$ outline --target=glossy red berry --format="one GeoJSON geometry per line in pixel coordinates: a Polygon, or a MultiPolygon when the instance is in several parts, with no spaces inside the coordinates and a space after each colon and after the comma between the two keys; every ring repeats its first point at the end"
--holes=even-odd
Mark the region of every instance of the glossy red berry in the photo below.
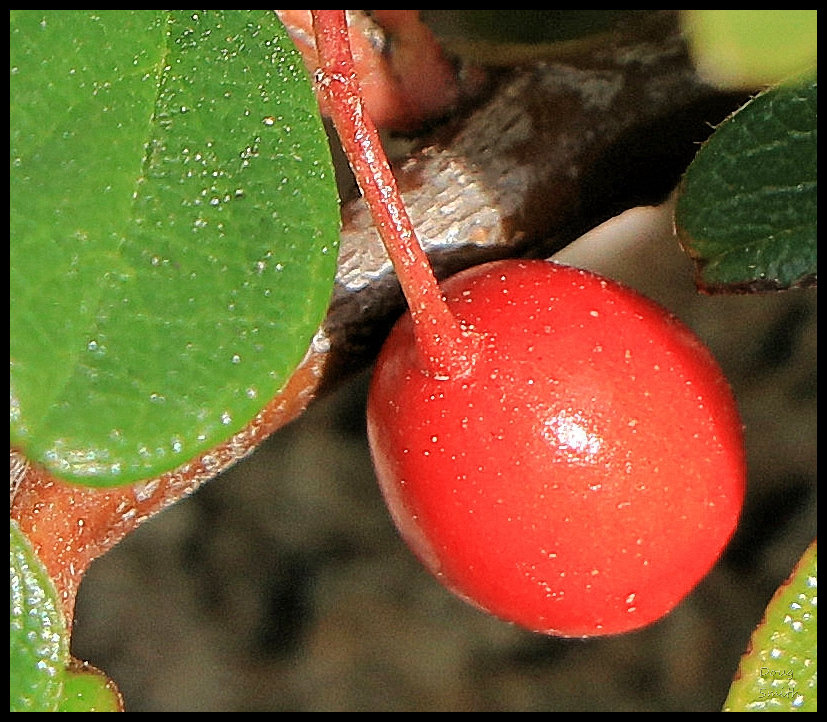
{"type": "Polygon", "coordinates": [[[592,273],[544,261],[501,261],[474,268],[448,280],[442,287],[450,308],[462,325],[481,340],[473,364],[463,373],[446,379],[428,371],[415,341],[409,314],[396,324],[378,360],[369,395],[368,434],[380,486],[403,537],[430,570],[452,591],[495,615],[537,631],[566,636],[587,636],[627,632],[658,620],[683,599],[715,563],[735,529],[744,496],[745,463],[741,421],[730,389],[714,358],[690,330],[656,304],[632,290],[592,273]]]}

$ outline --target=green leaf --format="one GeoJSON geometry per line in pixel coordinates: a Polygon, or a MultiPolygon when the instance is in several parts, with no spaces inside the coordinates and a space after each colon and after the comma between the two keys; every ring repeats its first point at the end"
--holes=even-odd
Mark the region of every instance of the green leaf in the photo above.
{"type": "Polygon", "coordinates": [[[817,274],[817,81],[813,79],[799,84],[779,87],[759,95],[721,124],[701,149],[685,174],[676,209],[676,225],[682,244],[696,262],[699,274],[698,284],[708,290],[724,290],[728,287],[781,288],[810,284],[817,274]]]}
{"type": "Polygon", "coordinates": [[[122,704],[120,696],[113,684],[102,672],[90,667],[85,667],[80,671],[69,669],[65,675],[63,694],[58,706],[58,712],[115,712],[122,711],[122,704]]]}
{"type": "Polygon", "coordinates": [[[98,670],[84,665],[77,669],[69,668],[69,635],[54,584],[28,540],[14,520],[10,520],[10,712],[85,711],[119,711],[121,706],[119,694],[110,680],[98,670]]]}
{"type": "Polygon", "coordinates": [[[686,10],[681,13],[682,26],[688,38],[691,54],[700,74],[709,81],[721,87],[756,87],[777,83],[816,64],[817,58],[817,10],[686,10]]]}
{"type": "Polygon", "coordinates": [[[776,593],[766,610],[764,619],[753,634],[747,652],[742,659],[737,673],[724,706],[724,711],[817,711],[817,545],[815,541],[803,555],[790,578],[776,593]]]}
{"type": "Polygon", "coordinates": [[[154,476],[181,465],[242,429],[283,386],[305,353],[326,311],[335,271],[339,221],[338,200],[328,145],[304,65],[272,11],[11,11],[10,85],[11,443],[59,476],[91,485],[123,484],[154,476]]]}
{"type": "Polygon", "coordinates": [[[62,695],[64,671],[68,660],[68,634],[55,587],[25,536],[14,521],[10,519],[10,712],[39,711],[55,711],[62,695]]]}

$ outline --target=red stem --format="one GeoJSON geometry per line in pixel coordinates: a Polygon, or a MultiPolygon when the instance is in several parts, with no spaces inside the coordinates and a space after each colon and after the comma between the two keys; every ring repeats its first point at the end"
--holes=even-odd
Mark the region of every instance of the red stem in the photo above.
{"type": "Polygon", "coordinates": [[[402,199],[375,126],[363,108],[361,90],[355,71],[344,10],[312,10],[318,56],[322,67],[316,73],[317,86],[327,99],[332,118],[344,150],[399,279],[413,319],[417,345],[430,372],[438,376],[451,376],[467,368],[470,343],[444,299],[430,263],[418,239],[402,199]]]}

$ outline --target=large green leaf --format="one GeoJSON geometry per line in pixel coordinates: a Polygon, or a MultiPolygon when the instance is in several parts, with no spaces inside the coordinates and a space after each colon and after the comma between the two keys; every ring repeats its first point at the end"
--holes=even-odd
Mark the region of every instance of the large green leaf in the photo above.
{"type": "Polygon", "coordinates": [[[764,619],[752,635],[748,651],[742,659],[735,679],[724,706],[724,711],[817,711],[817,544],[813,543],[802,557],[790,579],[780,588],[767,608],[764,619]]]}
{"type": "Polygon", "coordinates": [[[817,274],[817,80],[811,79],[806,82],[781,86],[759,95],[721,124],[699,152],[685,175],[676,210],[676,226],[683,244],[698,266],[700,286],[713,290],[732,287],[783,288],[811,283],[817,274]]]}
{"type": "Polygon", "coordinates": [[[60,477],[96,485],[127,483],[172,469],[242,429],[283,385],[303,356],[326,310],[335,270],[339,217],[335,183],[327,143],[304,66],[272,11],[210,11],[11,11],[10,92],[11,442],[60,477]]]}
{"type": "Polygon", "coordinates": [[[10,711],[55,711],[62,696],[64,676],[68,655],[68,634],[54,585],[27,540],[14,521],[10,519],[10,711]]]}

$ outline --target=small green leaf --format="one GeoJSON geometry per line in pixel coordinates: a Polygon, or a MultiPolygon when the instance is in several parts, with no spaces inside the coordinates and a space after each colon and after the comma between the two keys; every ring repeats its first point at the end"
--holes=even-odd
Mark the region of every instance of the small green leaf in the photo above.
{"type": "Polygon", "coordinates": [[[121,706],[119,695],[112,682],[100,671],[84,665],[69,668],[69,636],[54,584],[27,539],[14,520],[10,520],[10,712],[89,711],[119,711],[121,706]]]}
{"type": "Polygon", "coordinates": [[[785,288],[812,283],[817,273],[817,80],[779,87],[759,95],[721,124],[701,149],[685,174],[676,209],[676,225],[682,244],[696,262],[699,273],[699,285],[707,290],[755,288],[785,288]]]}
{"type": "Polygon", "coordinates": [[[326,311],[335,271],[339,221],[338,200],[328,145],[304,65],[273,11],[11,11],[10,152],[11,443],[58,476],[93,485],[123,484],[158,475],[219,444],[244,427],[282,387],[301,360],[326,311]]]}
{"type": "Polygon", "coordinates": [[[690,51],[700,74],[710,82],[722,87],[736,87],[753,88],[777,83],[814,65],[817,58],[817,10],[684,10],[681,15],[682,24],[689,41],[690,51]]]}
{"type": "Polygon", "coordinates": [[[68,669],[65,675],[63,694],[58,706],[58,712],[115,712],[122,711],[122,704],[120,696],[113,684],[102,672],[93,668],[84,667],[80,670],[68,669]]]}
{"type": "Polygon", "coordinates": [[[753,634],[747,652],[742,659],[737,673],[724,706],[724,711],[817,711],[817,543],[814,542],[803,555],[790,578],[776,593],[766,610],[764,619],[753,634]]]}
{"type": "Polygon", "coordinates": [[[10,519],[10,712],[40,711],[56,711],[62,694],[65,667],[68,660],[68,634],[55,587],[25,536],[14,521],[10,519]]]}

